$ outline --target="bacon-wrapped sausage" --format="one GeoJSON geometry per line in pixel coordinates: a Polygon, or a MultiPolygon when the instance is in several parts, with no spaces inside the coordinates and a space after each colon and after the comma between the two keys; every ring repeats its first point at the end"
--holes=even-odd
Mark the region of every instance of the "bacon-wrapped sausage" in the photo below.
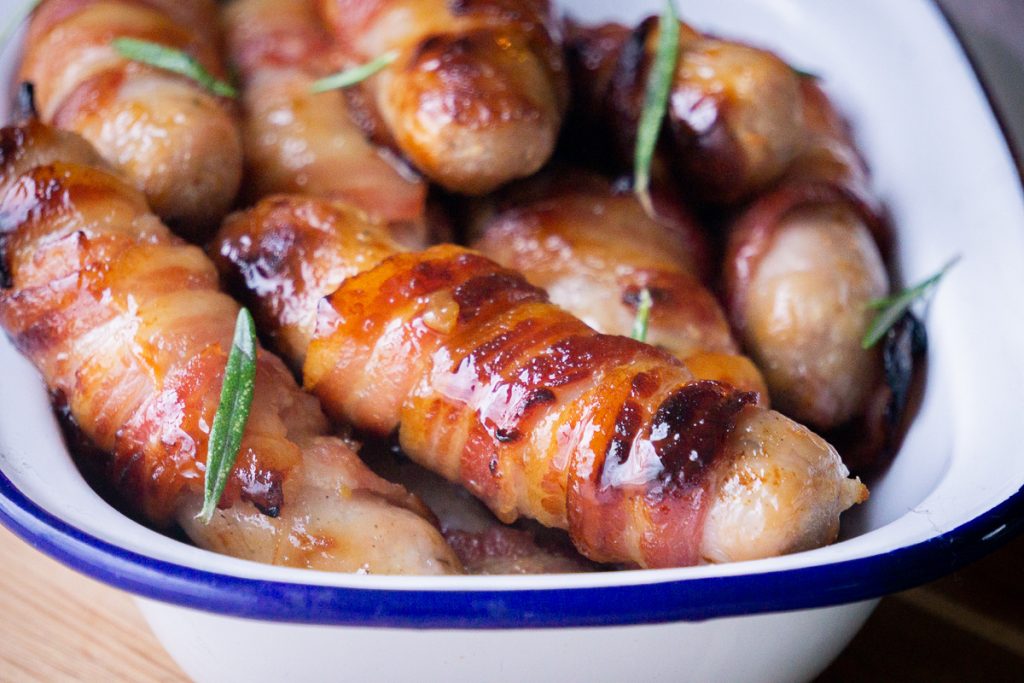
{"type": "Polygon", "coordinates": [[[522,202],[515,197],[473,230],[480,235],[472,247],[504,266],[521,272],[530,282],[546,290],[553,301],[602,333],[629,335],[637,314],[641,291],[647,288],[653,300],[646,341],[675,355],[699,378],[720,380],[741,389],[757,392],[766,403],[768,394],[759,371],[750,360],[740,354],[720,305],[703,283],[710,260],[701,230],[682,208],[665,197],[656,197],[658,219],[650,218],[632,193],[615,192],[607,181],[575,171],[563,173],[567,180],[522,202]]]}
{"type": "MultiPolygon", "coordinates": [[[[301,331],[310,341],[304,364],[304,380],[332,414],[371,432],[386,434],[397,428],[402,449],[418,462],[469,489],[506,523],[526,514],[549,526],[567,529],[579,551],[593,560],[659,567],[763,557],[819,546],[835,539],[841,512],[867,496],[862,483],[851,479],[835,451],[814,434],[777,413],[758,408],[755,396],[712,381],[698,381],[674,356],[628,338],[599,334],[548,300],[546,294],[519,275],[468,249],[444,244],[420,253],[395,253],[375,266],[355,241],[308,225],[303,218],[314,199],[276,198],[229,219],[215,244],[219,266],[246,287],[253,298],[266,291],[295,292],[307,269],[308,249],[293,250],[286,245],[323,241],[348,250],[335,255],[330,270],[354,272],[309,315],[301,331]]],[[[309,305],[310,296],[291,300],[298,306],[309,305]]]]}
{"type": "Polygon", "coordinates": [[[310,90],[315,80],[336,70],[339,62],[335,45],[317,12],[316,0],[235,0],[224,10],[228,50],[242,77],[242,126],[245,155],[247,199],[254,200],[274,193],[299,193],[340,199],[392,225],[394,229],[407,233],[410,244],[425,245],[425,221],[426,184],[382,150],[370,143],[349,113],[344,94],[338,90],[315,94],[310,90]]]}
{"type": "Polygon", "coordinates": [[[191,54],[212,74],[223,79],[226,74],[218,54],[219,47],[217,6],[212,0],[43,0],[32,16],[19,76],[20,80],[35,83],[40,114],[45,122],[80,133],[98,149],[102,156],[141,189],[156,213],[190,238],[202,240],[231,207],[239,185],[242,166],[241,138],[229,104],[187,78],[122,57],[111,44],[119,36],[155,42],[191,54]]]}
{"type": "Polygon", "coordinates": [[[804,84],[806,150],[794,163],[780,184],[741,213],[730,233],[724,272],[729,314],[745,345],[764,372],[775,404],[784,412],[819,429],[830,430],[874,410],[872,404],[882,382],[880,350],[861,349],[861,341],[874,313],[866,304],[889,293],[889,280],[874,236],[879,234],[879,217],[869,202],[866,171],[843,123],[817,85],[807,78],[804,84]]]}
{"type": "MultiPolygon", "coordinates": [[[[706,36],[681,23],[680,52],[659,149],[657,169],[664,180],[670,178],[696,199],[718,203],[735,203],[777,179],[800,150],[802,129],[799,76],[773,53],[740,43],[706,36]]],[[[647,79],[653,64],[658,32],[657,18],[645,19],[632,31],[616,24],[573,28],[570,42],[578,112],[598,133],[616,140],[621,161],[631,162],[647,79]]]]}
{"type": "Polygon", "coordinates": [[[458,570],[458,563],[417,499],[370,473],[344,441],[328,436],[328,424],[315,399],[301,391],[277,356],[258,351],[254,399],[237,461],[218,511],[209,526],[193,519],[201,506],[208,433],[216,412],[238,305],[218,289],[218,273],[201,250],[176,238],[148,209],[144,196],[106,168],[95,151],[77,135],[32,122],[0,131],[0,243],[8,287],[0,292],[0,322],[16,346],[35,363],[52,392],[63,400],[76,426],[98,448],[110,454],[109,477],[136,508],[158,526],[177,520],[200,546],[241,557],[294,566],[345,571],[396,573],[446,573],[458,570]]]}
{"type": "Polygon", "coordinates": [[[510,180],[532,174],[541,167],[553,151],[567,101],[567,86],[558,24],[549,0],[319,0],[328,23],[333,27],[344,51],[353,62],[362,63],[398,50],[397,61],[364,83],[367,113],[375,133],[396,146],[418,169],[449,190],[472,194],[482,194],[510,180]]]}

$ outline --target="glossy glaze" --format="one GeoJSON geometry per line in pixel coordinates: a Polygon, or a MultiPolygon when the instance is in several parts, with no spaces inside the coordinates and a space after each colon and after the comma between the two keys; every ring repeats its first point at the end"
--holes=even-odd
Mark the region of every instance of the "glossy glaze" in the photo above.
{"type": "Polygon", "coordinates": [[[193,80],[121,57],[110,43],[119,36],[152,41],[190,54],[215,76],[225,81],[228,76],[220,57],[219,19],[215,3],[205,0],[180,4],[166,0],[44,0],[32,15],[18,79],[34,83],[42,120],[82,134],[145,195],[155,212],[191,239],[202,240],[231,207],[241,179],[241,142],[231,103],[208,92],[193,80]]]}
{"type": "Polygon", "coordinates": [[[0,131],[0,243],[10,287],[0,292],[0,321],[17,348],[32,360],[85,437],[110,456],[107,475],[133,506],[157,526],[177,521],[200,546],[246,558],[298,567],[391,573],[446,573],[458,570],[458,562],[429,520],[425,507],[401,488],[383,481],[364,467],[348,444],[328,435],[328,424],[315,399],[300,390],[279,358],[261,350],[258,354],[254,397],[238,457],[219,509],[209,526],[193,519],[201,504],[208,434],[217,408],[238,305],[218,289],[218,273],[202,251],[175,237],[148,209],[143,195],[105,168],[95,151],[76,134],[61,132],[34,121],[0,131]]]}
{"type": "Polygon", "coordinates": [[[757,367],[740,353],[721,307],[703,282],[710,272],[711,255],[702,229],[684,209],[666,196],[655,196],[656,218],[649,216],[632,193],[614,190],[608,182],[574,168],[556,172],[567,179],[542,188],[543,181],[532,181],[505,194],[489,212],[482,212],[471,231],[478,236],[472,246],[505,266],[522,272],[530,281],[548,292],[552,300],[597,330],[609,334],[630,335],[636,317],[641,289],[647,288],[653,300],[646,341],[677,355],[698,378],[721,380],[742,389],[757,392],[766,406],[769,394],[757,367]]]}
{"type": "MultiPolygon", "coordinates": [[[[683,565],[744,555],[751,546],[771,555],[822,542],[837,533],[839,513],[867,494],[860,482],[845,479],[846,470],[832,448],[792,422],[749,404],[754,398],[715,383],[698,384],[686,367],[662,351],[624,337],[601,335],[547,300],[547,295],[520,276],[469,250],[444,244],[421,253],[397,253],[347,279],[316,308],[316,329],[303,366],[304,383],[320,397],[330,414],[382,435],[397,428],[402,449],[420,463],[469,489],[506,523],[524,514],[550,526],[567,529],[578,549],[591,559],[653,567],[683,565]],[[737,505],[755,490],[763,491],[780,516],[762,515],[761,545],[751,543],[752,525],[732,526],[735,516],[711,512],[737,505]],[[810,475],[815,505],[789,505],[795,492],[785,483],[810,475]],[[696,437],[690,456],[704,464],[691,472],[672,446],[696,437]],[[775,419],[786,434],[783,450],[767,446],[775,419]],[[754,477],[737,474],[749,456],[759,465],[754,477]],[[702,420],[718,426],[701,437],[689,428],[702,420]],[[750,444],[764,435],[766,448],[757,451],[750,444]],[[722,526],[706,525],[707,518],[724,521],[722,526]]],[[[264,238],[276,229],[259,209],[244,215],[218,241],[219,267],[245,280],[246,267],[262,249],[273,246],[264,238]],[[232,261],[241,244],[246,258],[232,261]]],[[[304,278],[296,260],[278,258],[275,277],[287,282],[304,278]]],[[[342,260],[365,259],[359,246],[350,241],[342,260]]]]}
{"type": "Polygon", "coordinates": [[[396,49],[399,55],[394,64],[364,83],[364,113],[371,131],[393,144],[423,173],[449,190],[473,194],[484,193],[512,179],[527,176],[539,169],[552,153],[567,101],[567,84],[561,49],[560,25],[553,4],[545,0],[318,0],[324,16],[337,35],[343,50],[353,63],[363,63],[396,49]]]}

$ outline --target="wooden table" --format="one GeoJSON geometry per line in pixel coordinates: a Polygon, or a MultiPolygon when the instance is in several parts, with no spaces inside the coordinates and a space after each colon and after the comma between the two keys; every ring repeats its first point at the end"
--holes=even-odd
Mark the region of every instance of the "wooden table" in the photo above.
{"type": "MultiPolygon", "coordinates": [[[[1019,681],[1024,679],[1024,546],[1024,537],[961,573],[924,587],[885,599],[862,632],[820,680],[824,682],[855,681],[1019,681]]],[[[167,683],[187,680],[152,635],[129,596],[84,577],[47,558],[0,527],[0,682],[13,683],[44,681],[103,681],[109,683],[167,683]]]]}

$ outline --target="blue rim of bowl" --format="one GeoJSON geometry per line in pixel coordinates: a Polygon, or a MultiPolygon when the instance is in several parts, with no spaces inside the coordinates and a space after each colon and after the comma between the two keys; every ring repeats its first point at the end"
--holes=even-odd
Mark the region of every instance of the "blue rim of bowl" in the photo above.
{"type": "MultiPolygon", "coordinates": [[[[252,579],[201,570],[139,554],[91,535],[38,507],[0,471],[0,522],[29,544],[80,573],[139,596],[228,616],[292,623],[431,629],[491,629],[614,626],[666,623],[825,607],[877,598],[937,579],[991,552],[1024,531],[1024,487],[999,504],[949,532],[883,554],[817,566],[755,574],[675,580],[637,585],[540,589],[479,590],[395,590],[329,586],[252,579]]],[[[1024,164],[990,88],[958,30],[941,3],[932,2],[981,86],[1024,188],[1024,164]]]]}
{"type": "Polygon", "coordinates": [[[880,555],[817,566],[757,574],[673,580],[640,585],[539,589],[477,590],[397,590],[313,585],[237,577],[193,568],[149,557],[109,543],[66,523],[35,504],[0,471],[0,522],[33,546],[75,570],[116,587],[144,597],[224,615],[281,622],[407,628],[488,629],[612,626],[687,621],[822,607],[867,600],[934,580],[992,551],[1024,529],[1024,488],[978,517],[945,534],[880,555]]]}

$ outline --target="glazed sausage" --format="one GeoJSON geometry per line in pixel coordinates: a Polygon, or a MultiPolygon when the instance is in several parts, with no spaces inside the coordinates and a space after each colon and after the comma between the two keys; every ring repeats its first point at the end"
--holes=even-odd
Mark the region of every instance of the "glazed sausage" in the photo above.
{"type": "Polygon", "coordinates": [[[338,249],[332,271],[358,271],[320,301],[301,331],[311,341],[304,360],[304,380],[331,413],[373,433],[386,434],[397,428],[402,449],[418,462],[469,489],[506,523],[524,514],[550,526],[567,529],[576,547],[591,560],[660,567],[764,557],[819,546],[835,539],[841,512],[867,496],[862,483],[850,479],[836,452],[820,438],[781,415],[758,407],[755,396],[712,381],[697,381],[674,356],[628,338],[600,334],[547,300],[546,294],[519,275],[468,249],[444,244],[420,253],[397,252],[376,264],[354,241],[309,225],[303,219],[314,199],[276,198],[229,219],[214,244],[218,266],[257,299],[269,289],[291,292],[304,277],[308,251],[285,247],[324,239],[338,249]]]}
{"type": "MultiPolygon", "coordinates": [[[[743,199],[777,179],[800,151],[802,127],[799,76],[773,53],[750,46],[703,35],[681,22],[680,52],[655,169],[663,181],[675,184],[698,201],[729,204],[743,199]]],[[[658,37],[657,19],[651,16],[631,31],[617,25],[573,28],[571,42],[576,108],[590,129],[616,141],[621,163],[632,165],[635,136],[658,37]]]]}
{"type": "Polygon", "coordinates": [[[246,173],[246,197],[252,201],[274,193],[300,193],[342,200],[393,226],[394,230],[407,234],[410,245],[426,245],[425,218],[426,185],[416,174],[367,140],[358,124],[350,115],[344,94],[337,90],[316,94],[310,90],[315,80],[337,70],[339,62],[335,45],[317,12],[315,0],[236,0],[224,10],[228,51],[242,78],[242,124],[246,173]]]}
{"type": "Polygon", "coordinates": [[[866,304],[889,293],[889,281],[875,237],[879,234],[879,216],[869,204],[866,171],[842,123],[819,88],[807,78],[804,101],[807,110],[806,151],[794,163],[780,184],[741,213],[729,236],[724,275],[730,316],[744,343],[765,374],[775,405],[783,412],[820,430],[830,430],[866,413],[882,380],[880,350],[862,350],[861,340],[874,314],[866,304]]]}
{"type": "Polygon", "coordinates": [[[66,404],[71,420],[90,442],[109,455],[108,475],[134,507],[157,526],[177,521],[199,546],[253,560],[329,570],[435,574],[458,571],[458,561],[429,520],[430,513],[401,487],[386,482],[369,472],[346,443],[329,435],[329,426],[315,399],[298,388],[283,362],[268,352],[258,351],[254,399],[236,464],[215,519],[207,526],[193,519],[201,506],[208,433],[217,407],[239,304],[218,290],[218,273],[202,251],[176,238],[148,209],[143,195],[107,168],[93,149],[77,135],[32,122],[0,130],[0,245],[9,287],[0,292],[0,321],[16,347],[36,365],[51,391],[66,404]]]}
{"type": "Polygon", "coordinates": [[[553,301],[601,333],[629,335],[637,314],[641,290],[648,289],[653,301],[646,340],[680,358],[697,378],[719,380],[741,389],[757,392],[766,406],[768,393],[758,370],[750,360],[740,354],[719,303],[703,284],[711,258],[698,225],[682,208],[665,197],[656,197],[658,219],[650,218],[632,193],[615,192],[608,182],[577,170],[560,172],[565,181],[526,200],[511,197],[502,208],[473,231],[481,234],[472,247],[504,266],[521,272],[531,283],[546,290],[553,301]]]}
{"type": "Polygon", "coordinates": [[[222,79],[227,76],[219,57],[217,6],[210,0],[183,3],[167,0],[43,0],[32,16],[18,78],[35,84],[39,110],[44,121],[82,134],[143,193],[157,214],[190,239],[203,240],[231,206],[240,183],[242,160],[240,136],[230,103],[206,91],[193,80],[121,57],[110,43],[117,37],[142,39],[184,51],[197,59],[209,72],[222,79]]]}
{"type": "Polygon", "coordinates": [[[352,62],[363,63],[397,49],[399,59],[364,84],[368,118],[373,121],[372,129],[399,149],[424,174],[451,191],[481,195],[510,180],[532,174],[541,167],[553,151],[567,101],[567,82],[563,60],[559,27],[549,0],[319,0],[325,16],[352,62]]]}

